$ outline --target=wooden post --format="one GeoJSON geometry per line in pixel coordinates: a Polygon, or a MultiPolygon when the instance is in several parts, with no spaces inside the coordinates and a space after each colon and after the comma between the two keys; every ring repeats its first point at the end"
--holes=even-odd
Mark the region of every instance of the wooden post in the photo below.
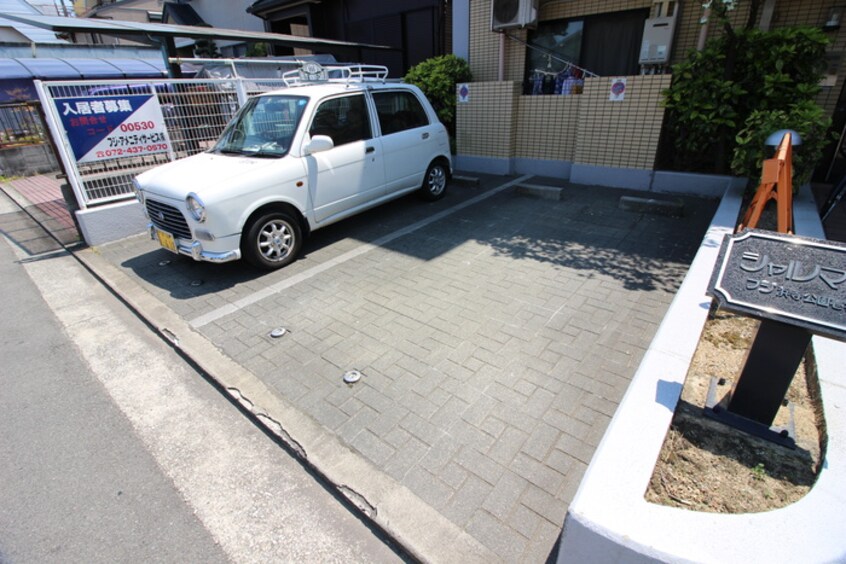
{"type": "Polygon", "coordinates": [[[756,227],[767,203],[771,200],[776,200],[777,210],[777,231],[783,233],[793,234],[792,203],[792,137],[790,133],[786,133],[778,147],[776,154],[773,158],[764,160],[762,170],[761,182],[751,202],[743,219],[737,228],[738,232],[748,228],[752,229],[756,227]]]}

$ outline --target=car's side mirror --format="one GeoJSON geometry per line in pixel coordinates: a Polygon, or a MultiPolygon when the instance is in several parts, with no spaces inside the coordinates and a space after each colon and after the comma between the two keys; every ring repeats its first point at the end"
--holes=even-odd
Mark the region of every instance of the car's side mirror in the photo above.
{"type": "Polygon", "coordinates": [[[314,135],[305,147],[305,154],[311,154],[328,150],[334,148],[334,143],[331,137],[324,135],[314,135]]]}

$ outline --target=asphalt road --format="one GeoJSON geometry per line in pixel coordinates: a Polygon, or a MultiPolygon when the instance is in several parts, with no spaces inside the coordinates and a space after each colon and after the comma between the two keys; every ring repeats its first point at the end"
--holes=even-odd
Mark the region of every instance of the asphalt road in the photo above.
{"type": "Polygon", "coordinates": [[[108,562],[131,561],[170,562],[201,561],[395,561],[400,557],[327,490],[109,294],[67,253],[27,256],[29,249],[50,250],[51,241],[36,242],[38,230],[4,195],[0,193],[0,312],[0,390],[0,562],[108,562]]]}

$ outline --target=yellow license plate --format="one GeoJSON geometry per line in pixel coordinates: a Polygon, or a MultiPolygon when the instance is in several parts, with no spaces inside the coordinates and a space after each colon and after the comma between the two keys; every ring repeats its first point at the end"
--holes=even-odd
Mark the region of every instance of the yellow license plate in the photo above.
{"type": "Polygon", "coordinates": [[[162,247],[171,251],[175,253],[178,253],[174,238],[171,234],[163,231],[156,230],[157,239],[162,247]]]}

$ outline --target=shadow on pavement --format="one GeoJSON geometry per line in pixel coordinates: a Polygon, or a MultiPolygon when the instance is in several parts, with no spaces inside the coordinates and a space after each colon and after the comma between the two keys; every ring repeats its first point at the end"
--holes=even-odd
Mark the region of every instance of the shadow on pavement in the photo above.
{"type": "MultiPolygon", "coordinates": [[[[498,256],[555,265],[580,271],[586,276],[605,275],[621,281],[627,289],[671,292],[675,290],[716,206],[716,201],[685,198],[686,217],[674,218],[618,210],[619,198],[631,191],[570,185],[566,188],[563,201],[548,201],[519,195],[511,189],[493,196],[408,234],[381,244],[382,248],[424,261],[433,260],[470,240],[491,247],[498,256]]],[[[255,269],[242,261],[224,264],[198,263],[187,257],[176,256],[149,243],[150,252],[134,256],[120,263],[146,282],[166,291],[173,299],[186,300],[244,286],[247,291],[260,289],[301,273],[367,243],[373,242],[484,193],[484,189],[459,188],[437,203],[423,203],[413,194],[319,230],[306,239],[300,259],[280,271],[266,272],[255,269]]]]}

